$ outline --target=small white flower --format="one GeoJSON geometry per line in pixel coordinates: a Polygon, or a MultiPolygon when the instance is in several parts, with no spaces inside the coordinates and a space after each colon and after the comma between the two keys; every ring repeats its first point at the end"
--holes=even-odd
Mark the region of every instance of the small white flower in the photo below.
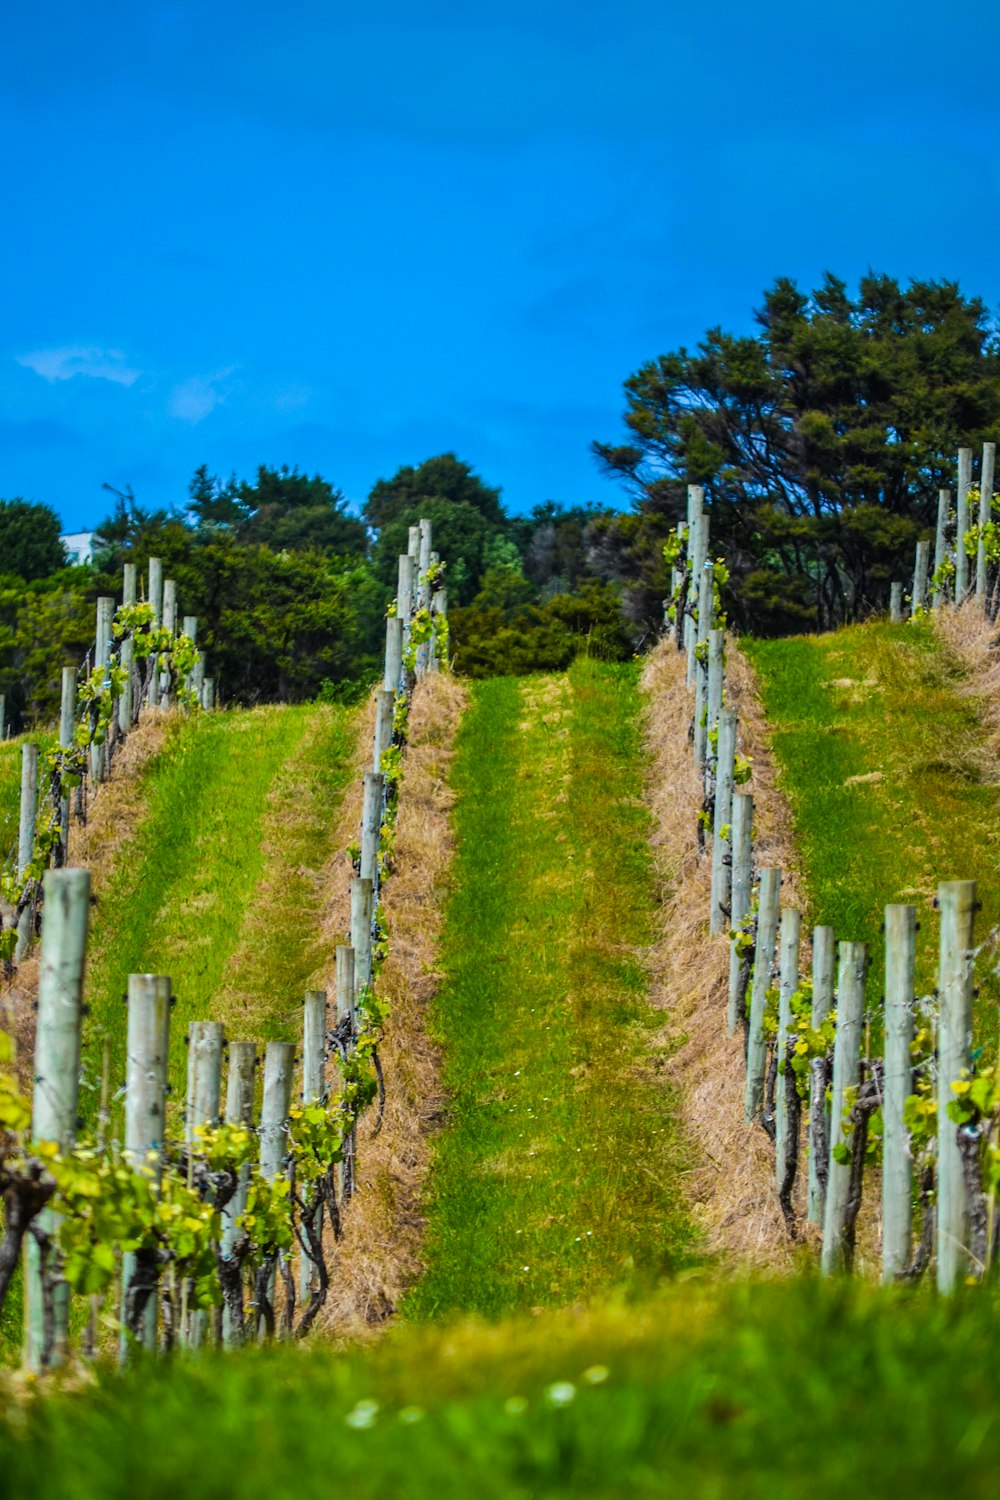
{"type": "Polygon", "coordinates": [[[576,1388],[571,1382],[565,1381],[551,1383],[545,1390],[545,1397],[553,1407],[565,1407],[575,1399],[576,1388]]]}
{"type": "Polygon", "coordinates": [[[522,1267],[523,1272],[528,1272],[531,1268],[527,1265],[526,1265],[522,1267]]]}
{"type": "Polygon", "coordinates": [[[364,1399],[357,1402],[352,1411],[347,1414],[345,1421],[348,1426],[358,1430],[370,1428],[373,1424],[379,1409],[379,1403],[372,1399],[364,1399]]]}

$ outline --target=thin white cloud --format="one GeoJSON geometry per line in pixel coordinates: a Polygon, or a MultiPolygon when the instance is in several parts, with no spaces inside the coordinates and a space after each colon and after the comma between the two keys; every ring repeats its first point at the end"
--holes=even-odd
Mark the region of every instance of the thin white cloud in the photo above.
{"type": "Polygon", "coordinates": [[[40,350],[17,357],[17,363],[33,371],[50,383],[69,380],[77,376],[105,380],[128,387],[134,384],[142,372],[127,364],[124,352],[117,349],[104,349],[93,346],[65,346],[59,348],[40,350]]]}
{"type": "Polygon", "coordinates": [[[172,389],[169,406],[171,415],[181,420],[194,424],[203,420],[226,399],[222,385],[237,367],[231,366],[209,375],[192,377],[172,389]]]}

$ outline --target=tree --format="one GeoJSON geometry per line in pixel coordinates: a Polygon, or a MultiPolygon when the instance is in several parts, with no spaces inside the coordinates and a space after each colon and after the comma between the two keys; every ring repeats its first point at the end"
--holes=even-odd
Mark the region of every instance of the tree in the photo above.
{"type": "MultiPolygon", "coordinates": [[[[952,281],[912,281],[904,291],[892,277],[870,274],[861,280],[857,297],[850,299],[845,283],[828,273],[819,289],[806,296],[789,279],[779,279],[765,295],[756,336],[738,337],[712,328],[693,354],[682,348],[646,364],[625,383],[627,442],[593,445],[602,466],[628,483],[657,542],[685,512],[687,482],[703,484],[712,517],[713,545],[725,554],[732,578],[730,604],[741,626],[758,628],[790,620],[826,627],[885,606],[890,578],[906,575],[915,538],[933,525],[937,488],[951,484],[955,450],[962,441],[977,444],[1000,426],[1000,363],[993,329],[980,299],[964,297],[952,281]]],[[[633,615],[646,618],[660,606],[642,586],[632,591],[633,615]]],[[[606,563],[616,540],[613,527],[605,530],[606,563]]]]}
{"type": "Polygon", "coordinates": [[[395,590],[399,554],[407,552],[409,528],[423,516],[431,521],[434,548],[447,563],[447,584],[450,604],[461,605],[469,602],[476,593],[486,566],[487,548],[500,534],[476,507],[467,502],[438,497],[415,501],[410,508],[404,507],[381,525],[373,556],[376,574],[387,590],[395,590]]]}
{"type": "Polygon", "coordinates": [[[18,497],[11,499],[0,499],[0,565],[5,573],[14,574],[27,581],[44,578],[66,564],[65,549],[60,539],[60,522],[55,512],[45,504],[28,502],[18,497]]]}
{"type": "Polygon", "coordinates": [[[278,469],[259,465],[254,482],[239,481],[233,476],[225,482],[208,472],[207,465],[198,467],[189,485],[189,513],[197,527],[228,530],[241,541],[269,546],[276,551],[299,551],[317,549],[339,555],[363,555],[368,544],[364,522],[347,512],[344,494],[319,475],[310,477],[286,465],[278,469]]]}
{"type": "Polygon", "coordinates": [[[479,512],[492,527],[503,529],[507,519],[500,501],[500,489],[486,486],[468,465],[461,461],[451,452],[424,461],[419,467],[404,466],[389,480],[377,480],[363,510],[368,525],[379,528],[405,514],[419,516],[421,506],[432,500],[442,500],[458,505],[467,505],[479,512]]]}

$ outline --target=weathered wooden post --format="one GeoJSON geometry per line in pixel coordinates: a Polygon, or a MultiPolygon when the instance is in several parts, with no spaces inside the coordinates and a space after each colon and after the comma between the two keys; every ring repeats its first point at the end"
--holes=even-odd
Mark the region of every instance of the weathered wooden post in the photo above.
{"type": "Polygon", "coordinates": [[[912,1205],[912,1167],[908,1135],[904,1122],[905,1101],[912,1092],[913,1071],[911,1049],[914,1033],[916,907],[912,905],[887,905],[885,912],[885,942],[886,960],[883,1171],[883,1236],[882,1281],[887,1284],[897,1280],[910,1264],[912,1205]]]}
{"type": "Polygon", "coordinates": [[[371,878],[357,878],[351,881],[351,946],[354,950],[355,984],[356,993],[360,994],[369,985],[371,978],[372,920],[373,912],[373,884],[371,878]]]}
{"type": "Polygon", "coordinates": [[[439,671],[442,665],[447,669],[447,655],[442,663],[440,642],[444,637],[444,633],[438,629],[438,621],[445,622],[447,617],[448,593],[446,588],[439,588],[431,594],[431,610],[433,626],[430,647],[430,670],[439,671]]]}
{"type": "Polygon", "coordinates": [[[946,1111],[955,1097],[951,1087],[971,1065],[973,928],[976,905],[976,881],[952,881],[939,885],[940,931],[937,1115],[938,1119],[937,1244],[937,1283],[939,1291],[950,1294],[973,1268],[968,1251],[968,1218],[964,1180],[956,1126],[946,1111]]]}
{"type": "MultiPolygon", "coordinates": [[[[813,1058],[810,1069],[809,1110],[809,1156],[807,1214],[808,1221],[821,1227],[824,1218],[827,1169],[829,1150],[828,1109],[826,1101],[827,1078],[825,1059],[813,1058]]],[[[834,973],[836,958],[835,932],[831,926],[820,926],[813,929],[811,1025],[817,1032],[834,1008],[834,973]]]]}
{"type": "Polygon", "coordinates": [[[690,689],[694,687],[695,649],[697,638],[697,627],[693,612],[696,607],[701,564],[704,554],[701,548],[701,530],[708,513],[704,511],[704,491],[702,486],[689,485],[687,492],[688,499],[687,584],[686,610],[683,626],[683,641],[687,659],[687,684],[690,689]]]}
{"type": "MultiPolygon", "coordinates": [[[[163,612],[162,625],[172,638],[176,635],[177,621],[176,582],[172,579],[165,579],[163,585],[163,612]]],[[[161,706],[165,707],[170,705],[172,695],[171,691],[172,687],[171,679],[172,673],[169,672],[160,676],[159,702],[161,706]]]]}
{"type": "MultiPolygon", "coordinates": [[[[230,1042],[228,1050],[228,1071],[225,1119],[226,1124],[252,1127],[257,1058],[255,1045],[251,1042],[230,1042]]],[[[231,1259],[233,1246],[238,1234],[236,1221],[246,1208],[250,1169],[249,1162],[240,1169],[235,1195],[223,1210],[221,1243],[223,1256],[227,1260],[231,1259]]],[[[224,1302],[222,1320],[223,1342],[226,1347],[237,1347],[242,1341],[242,1325],[233,1319],[228,1303],[224,1302]]]]}
{"type": "Polygon", "coordinates": [[[375,884],[377,879],[377,861],[383,801],[384,776],[379,772],[365,772],[363,778],[363,797],[360,874],[362,879],[366,879],[375,884]]]}
{"type": "MultiPolygon", "coordinates": [[[[160,626],[162,622],[164,585],[161,558],[151,556],[148,560],[148,601],[152,610],[152,624],[154,628],[160,626]]],[[[151,657],[148,699],[151,706],[156,706],[159,701],[159,668],[156,654],[151,657]]]]}
{"type": "MultiPolygon", "coordinates": [[[[215,1126],[220,1120],[222,1057],[224,1042],[224,1029],[221,1022],[191,1022],[188,1034],[188,1058],[185,1126],[185,1142],[190,1162],[197,1148],[196,1132],[199,1126],[215,1126]]],[[[185,1310],[187,1316],[182,1320],[181,1337],[192,1347],[199,1346],[203,1338],[206,1318],[202,1310],[185,1310]]]]}
{"type": "Polygon", "coordinates": [[[208,711],[214,709],[215,703],[215,683],[213,677],[206,677],[203,684],[201,703],[203,710],[208,711]]]}
{"type": "Polygon", "coordinates": [[[379,689],[376,693],[373,756],[373,770],[382,771],[382,755],[392,746],[395,695],[391,690],[379,689]]]}
{"type": "Polygon", "coordinates": [[[844,1118],[848,1090],[858,1085],[860,1073],[860,1045],[863,1019],[867,950],[863,943],[840,942],[837,999],[837,1024],[834,1051],[827,1192],[825,1205],[821,1267],[824,1274],[829,1275],[850,1269],[853,1247],[848,1241],[848,1216],[851,1163],[837,1160],[840,1149],[848,1144],[844,1118]]]}
{"type": "Polygon", "coordinates": [[[916,559],[911,604],[911,617],[915,618],[926,608],[929,556],[929,542],[924,540],[918,542],[916,546],[916,559]]]}
{"type": "MultiPolygon", "coordinates": [[[[196,693],[199,701],[203,682],[203,666],[199,655],[192,667],[189,678],[184,682],[183,686],[196,693]]],[[[198,618],[193,616],[185,616],[183,620],[182,631],[193,643],[197,643],[198,623],[198,618]]]]}
{"type": "MultiPolygon", "coordinates": [[[[419,523],[419,559],[417,585],[417,607],[419,611],[430,610],[431,590],[428,574],[431,564],[432,529],[430,520],[422,517],[419,523]]],[[[424,676],[428,668],[430,648],[430,639],[419,644],[417,651],[416,672],[418,677],[424,676]]]]}
{"type": "MultiPolygon", "coordinates": [[[[343,1035],[345,1028],[348,1034],[342,1045],[345,1053],[353,1051],[356,1029],[356,998],[355,951],[351,945],[337,945],[335,952],[336,968],[336,982],[335,1003],[338,1034],[343,1035]]],[[[352,1131],[346,1142],[339,1174],[340,1194],[345,1201],[353,1195],[356,1176],[356,1134],[352,1131]]]]}
{"type": "MultiPolygon", "coordinates": [[[[414,604],[415,586],[415,566],[413,556],[409,553],[400,555],[398,560],[397,611],[402,626],[401,643],[401,658],[405,660],[409,643],[414,604]]],[[[409,669],[401,670],[401,685],[404,681],[404,677],[409,675],[409,669]]]]}
{"type": "Polygon", "coordinates": [[[776,1184],[780,1194],[784,1188],[790,1157],[798,1144],[790,1140],[791,1124],[789,1118],[787,1094],[788,1078],[784,1071],[791,1068],[786,1055],[793,1024],[791,999],[799,987],[799,964],[801,915],[796,908],[784,908],[781,912],[780,927],[779,1013],[777,1043],[778,1073],[775,1098],[775,1158],[776,1184]]]}
{"type": "MultiPolygon", "coordinates": [[[[698,584],[698,614],[696,654],[694,739],[694,754],[696,768],[701,771],[705,763],[707,738],[707,704],[708,642],[712,612],[712,564],[706,560],[703,564],[698,584]]],[[[707,519],[703,529],[707,534],[707,519]]]]}
{"type": "MultiPolygon", "coordinates": [[[[34,847],[36,818],[38,754],[38,744],[26,741],[21,748],[22,759],[21,774],[17,877],[22,882],[32,859],[34,847]]],[[[31,942],[34,902],[30,901],[22,910],[18,923],[18,934],[15,952],[16,961],[23,959],[31,942]]]]}
{"type": "Polygon", "coordinates": [[[743,962],[738,946],[740,925],[750,913],[752,894],[752,834],[753,800],[752,793],[734,791],[732,796],[731,877],[730,927],[734,935],[731,940],[728,1000],[728,1031],[733,1036],[742,1020],[740,976],[743,962]]]}
{"type": "MultiPolygon", "coordinates": [[[[76,687],[77,677],[76,668],[65,665],[62,669],[59,743],[61,749],[66,750],[73,746],[76,703],[76,687]]],[[[62,850],[61,863],[65,864],[68,858],[69,829],[71,800],[68,790],[61,798],[60,815],[60,835],[62,850]]]]}
{"type": "Polygon", "coordinates": [[[755,1118],[763,1102],[766,1069],[767,1047],[764,1023],[767,990],[770,986],[771,972],[774,959],[778,924],[781,878],[781,870],[775,866],[760,871],[755,956],[751,994],[745,1101],[745,1114],[748,1121],[755,1118]]]}
{"type": "Polygon", "coordinates": [[[696,649],[699,639],[699,626],[700,612],[699,607],[700,586],[704,563],[708,548],[709,514],[703,508],[695,517],[691,558],[690,597],[695,614],[691,619],[688,637],[688,688],[696,688],[697,678],[697,660],[696,649]]]}
{"type": "MultiPolygon", "coordinates": [[[[322,1102],[325,1096],[325,1057],[327,994],[325,990],[310,990],[305,992],[303,1018],[303,1048],[302,1101],[304,1105],[322,1102]]],[[[307,1301],[318,1279],[316,1270],[308,1256],[303,1253],[300,1258],[300,1297],[303,1303],[307,1301]]],[[[317,1230],[322,1234],[322,1213],[317,1230]]]]}
{"type": "MultiPolygon", "coordinates": [[[[49,870],[44,878],[46,916],[41,939],[31,1135],[35,1141],[56,1142],[64,1152],[71,1149],[76,1139],[79,1087],[82,996],[89,913],[90,874],[84,869],[49,870]]],[[[37,1243],[30,1235],[26,1243],[25,1311],[26,1319],[26,1360],[29,1370],[36,1373],[44,1366],[61,1364],[65,1358],[69,1316],[69,1287],[61,1280],[53,1290],[51,1348],[47,1349],[41,1256],[37,1243]]],[[[41,1227],[54,1239],[60,1219],[47,1208],[41,1218],[41,1227]]]]}
{"type": "MultiPolygon", "coordinates": [[[[134,658],[134,642],[130,631],[122,640],[119,655],[119,661],[124,673],[124,683],[118,706],[118,726],[121,735],[127,735],[131,731],[134,702],[134,685],[133,680],[134,658]]],[[[123,567],[123,608],[129,608],[135,605],[137,588],[136,567],[135,563],[125,563],[123,567]]]]}
{"type": "Polygon", "coordinates": [[[419,561],[420,541],[420,529],[419,525],[411,525],[408,529],[408,555],[412,558],[415,569],[419,561]]]}
{"type": "Polygon", "coordinates": [[[732,856],[732,820],[733,786],[737,716],[735,709],[723,707],[718,718],[712,856],[711,900],[710,907],[710,935],[717,935],[725,931],[730,919],[730,896],[732,856]]]}
{"type": "MultiPolygon", "coordinates": [[[[96,628],[94,670],[99,674],[103,686],[107,685],[112,636],[112,624],[115,607],[113,596],[98,596],[96,608],[96,628]]],[[[108,746],[106,742],[101,744],[92,744],[90,748],[90,773],[93,781],[96,785],[105,779],[108,769],[108,746]]],[[[109,722],[108,735],[112,728],[109,722]]]]}
{"type": "Polygon", "coordinates": [[[982,601],[985,607],[988,572],[985,545],[985,527],[991,521],[994,478],[996,444],[991,442],[984,442],[982,459],[980,489],[980,499],[978,519],[979,531],[977,551],[976,597],[982,601]]]}
{"type": "Polygon", "coordinates": [[[950,512],[950,490],[942,488],[938,493],[938,507],[935,537],[934,570],[930,594],[932,610],[939,608],[945,594],[945,585],[943,577],[943,570],[947,555],[947,531],[950,512]]]}
{"type": "Polygon", "coordinates": [[[383,688],[395,694],[400,688],[403,644],[403,619],[397,614],[386,618],[385,660],[383,682],[383,688]]]}
{"type": "MultiPolygon", "coordinates": [[[[266,1043],[262,1108],[259,1135],[260,1160],[259,1171],[264,1180],[271,1181],[282,1173],[287,1153],[288,1131],[288,1120],[291,1098],[295,1052],[294,1044],[271,1041],[266,1043]]],[[[273,1309],[275,1301],[275,1278],[272,1273],[268,1287],[268,1296],[273,1309]]],[[[264,1338],[267,1332],[265,1318],[258,1316],[258,1338],[264,1338]]]]}
{"type": "Polygon", "coordinates": [[[956,549],[955,601],[957,605],[963,602],[968,591],[969,560],[965,547],[965,536],[969,528],[969,492],[971,481],[972,449],[967,447],[960,447],[958,455],[957,530],[956,549]]]}
{"type": "Polygon", "coordinates": [[[7,738],[8,728],[6,713],[6,701],[5,694],[0,694],[0,740],[7,738]]]}
{"type": "Polygon", "coordinates": [[[903,583],[894,581],[890,586],[890,623],[898,624],[903,622],[903,583]]]}
{"type": "MultiPolygon", "coordinates": [[[[125,1129],[125,1156],[135,1170],[159,1182],[164,1144],[171,985],[168,975],[131,974],[128,982],[127,1055],[125,1129]]],[[[127,1353],[127,1329],[131,1305],[140,1291],[149,1292],[138,1328],[138,1343],[152,1352],[156,1347],[157,1307],[157,1278],[153,1271],[143,1274],[141,1287],[133,1284],[137,1267],[137,1255],[130,1251],[123,1256],[123,1323],[122,1354],[127,1353]]]]}
{"type": "Polygon", "coordinates": [[[722,707],[724,660],[724,630],[712,628],[708,635],[708,652],[706,698],[707,719],[706,726],[706,762],[709,772],[713,771],[717,761],[717,750],[712,750],[712,732],[718,730],[720,713],[722,707]]]}

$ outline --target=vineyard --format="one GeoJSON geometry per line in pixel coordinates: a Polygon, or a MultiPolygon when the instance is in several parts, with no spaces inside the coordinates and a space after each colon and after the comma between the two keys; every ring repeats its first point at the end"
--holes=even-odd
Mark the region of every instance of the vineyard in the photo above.
{"type": "Polygon", "coordinates": [[[230,710],[217,706],[191,621],[154,569],[99,606],[93,656],[65,678],[59,731],[0,746],[0,822],[11,850],[3,885],[6,1029],[0,1109],[4,1140],[2,1468],[7,1493],[269,1497],[350,1494],[800,1496],[890,1492],[992,1494],[1000,1449],[996,1269],[1000,1232],[998,753],[1000,679],[992,659],[1000,573],[988,444],[977,490],[963,449],[956,506],[942,493],[934,554],[920,542],[912,584],[893,588],[891,615],[823,636],[737,641],[721,613],[725,581],[698,486],[664,554],[672,575],[662,637],[641,662],[580,658],[565,672],[464,683],[448,672],[447,570],[423,521],[401,557],[381,682],[365,703],[230,710]]]}

